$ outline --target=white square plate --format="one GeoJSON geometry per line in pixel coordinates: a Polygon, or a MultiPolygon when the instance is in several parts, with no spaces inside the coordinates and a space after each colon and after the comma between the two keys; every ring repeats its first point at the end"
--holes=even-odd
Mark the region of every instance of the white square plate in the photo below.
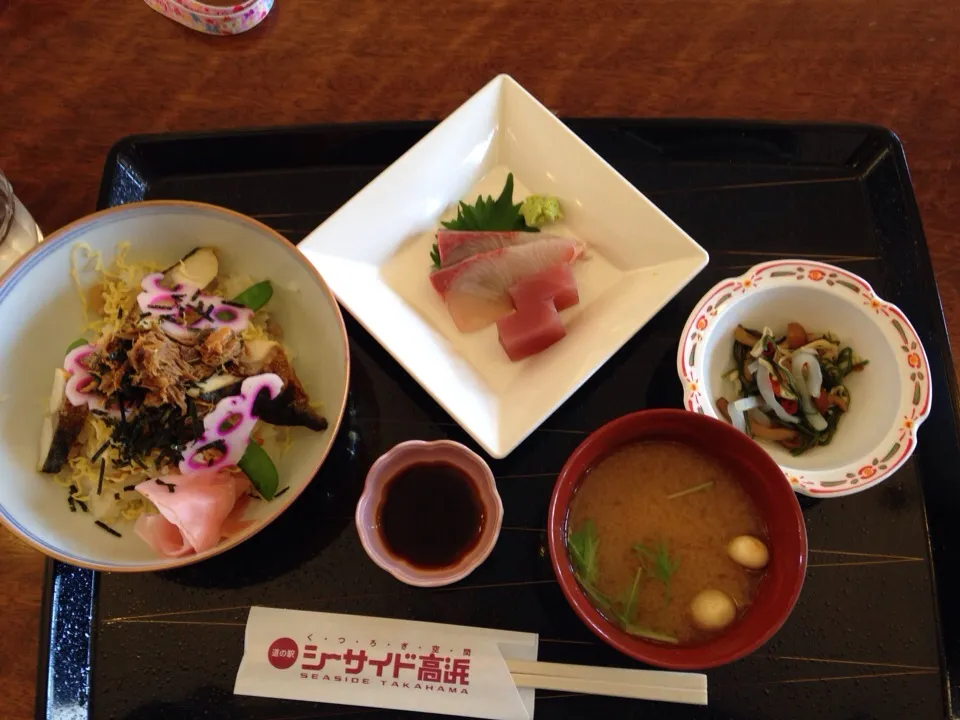
{"type": "Polygon", "coordinates": [[[500,75],[483,88],[302,241],[298,248],[312,261],[343,305],[492,457],[505,458],[705,266],[709,255],[691,238],[508,75],[500,75]],[[454,217],[456,202],[500,193],[509,171],[515,178],[514,202],[532,193],[559,197],[565,218],[545,231],[577,237],[587,243],[586,259],[574,266],[581,302],[562,313],[568,336],[543,352],[516,363],[509,361],[499,344],[495,325],[471,334],[460,334],[427,277],[431,267],[430,252],[439,220],[454,217]]]}

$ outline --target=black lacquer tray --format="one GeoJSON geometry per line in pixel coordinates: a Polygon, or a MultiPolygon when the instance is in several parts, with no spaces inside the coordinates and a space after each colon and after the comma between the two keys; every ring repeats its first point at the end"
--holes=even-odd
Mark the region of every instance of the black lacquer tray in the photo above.
{"type": "MultiPolygon", "coordinates": [[[[306,493],[272,526],[235,550],[188,569],[145,575],[96,574],[51,561],[47,577],[38,678],[37,717],[140,720],[194,718],[272,720],[340,717],[401,718],[409,714],[232,695],[248,606],[260,605],[397,617],[538,632],[543,660],[631,666],[635,663],[601,644],[573,615],[552,575],[543,531],[550,492],[559,468],[586,433],[618,415],[646,407],[679,407],[683,395],[674,370],[677,340],[693,303],[714,283],[766,259],[798,256],[827,260],[860,274],[911,318],[928,352],[935,389],[932,415],[921,430],[917,453],[894,477],[862,494],[835,500],[802,500],[811,547],[809,572],[799,603],[789,621],[770,643],[745,660],[709,672],[710,705],[702,708],[556,693],[539,693],[536,714],[539,719],[575,718],[941,720],[949,716],[960,664],[960,622],[951,610],[960,606],[960,583],[948,563],[960,549],[960,502],[957,388],[939,299],[902,148],[894,135],[881,128],[857,125],[610,119],[569,121],[569,126],[711,252],[711,265],[507,459],[492,462],[505,508],[504,529],[492,557],[466,580],[448,589],[424,590],[403,586],[371,563],[361,549],[351,518],[366,470],[377,455],[400,440],[449,437],[473,445],[466,435],[354,320],[347,318],[354,369],[347,414],[331,456],[306,493]]],[[[125,138],[110,152],[98,203],[102,207],[143,199],[176,198],[212,202],[255,216],[297,242],[432,127],[428,122],[307,127],[125,138]]]]}

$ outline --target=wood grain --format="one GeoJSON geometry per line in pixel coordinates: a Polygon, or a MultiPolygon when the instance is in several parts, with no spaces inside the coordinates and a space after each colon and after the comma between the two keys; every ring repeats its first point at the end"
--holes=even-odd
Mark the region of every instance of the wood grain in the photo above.
{"type": "MultiPolygon", "coordinates": [[[[960,338],[960,206],[956,189],[960,184],[960,15],[954,4],[907,0],[668,0],[579,2],[483,0],[281,0],[265,23],[242,37],[224,38],[199,35],[161,17],[142,3],[87,0],[0,0],[0,166],[46,232],[93,210],[104,156],[113,142],[130,133],[335,121],[441,118],[498,72],[509,72],[557,113],[573,116],[692,116],[859,120],[894,128],[906,147],[951,335],[960,338]]],[[[0,596],[6,615],[0,640],[0,694],[8,720],[32,718],[38,610],[42,577],[42,558],[0,530],[0,596]]]]}

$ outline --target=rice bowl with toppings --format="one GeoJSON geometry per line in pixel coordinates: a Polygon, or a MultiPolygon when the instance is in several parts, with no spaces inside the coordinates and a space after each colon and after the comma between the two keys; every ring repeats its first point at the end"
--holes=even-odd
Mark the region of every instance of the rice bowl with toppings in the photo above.
{"type": "Polygon", "coordinates": [[[306,486],[327,454],[337,432],[346,397],[349,357],[342,317],[323,281],[291,245],[263,225],[226,210],[195,203],[137,203],[94,215],[56,234],[9,272],[0,285],[0,314],[20,319],[0,329],[0,356],[12,364],[29,350],[30,363],[0,381],[0,421],[5,425],[0,454],[13,478],[0,502],[0,519],[38,549],[75,564],[111,570],[159,569],[194,562],[243,541],[279,514],[306,486]],[[34,416],[31,460],[27,440],[30,414],[34,416]]]}

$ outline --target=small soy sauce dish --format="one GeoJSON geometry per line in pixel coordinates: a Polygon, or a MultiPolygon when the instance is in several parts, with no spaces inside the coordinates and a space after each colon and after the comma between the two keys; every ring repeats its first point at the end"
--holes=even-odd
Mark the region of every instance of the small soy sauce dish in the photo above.
{"type": "Polygon", "coordinates": [[[376,564],[406,584],[423,587],[435,587],[451,584],[463,579],[486,560],[496,543],[502,525],[503,509],[492,472],[481,457],[463,445],[452,441],[405,441],[390,449],[373,464],[366,478],[365,487],[357,506],[355,518],[361,542],[366,552],[376,564]]]}

